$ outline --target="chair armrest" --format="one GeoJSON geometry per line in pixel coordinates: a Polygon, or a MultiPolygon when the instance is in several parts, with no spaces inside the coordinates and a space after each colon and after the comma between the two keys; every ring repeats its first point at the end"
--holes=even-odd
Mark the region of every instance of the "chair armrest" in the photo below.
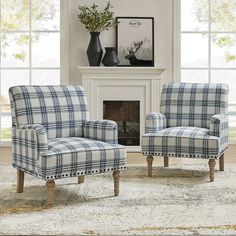
{"type": "Polygon", "coordinates": [[[109,120],[98,120],[94,121],[87,121],[84,125],[84,130],[83,128],[84,133],[84,137],[87,138],[94,139],[102,141],[113,144],[117,144],[118,142],[118,130],[116,122],[109,120]]]}
{"type": "Polygon", "coordinates": [[[215,114],[217,115],[213,115],[210,120],[210,134],[214,136],[216,136],[222,138],[224,137],[228,139],[228,117],[227,115],[219,114],[215,114]]]}
{"type": "MultiPolygon", "coordinates": [[[[35,133],[35,134],[37,138],[37,144],[38,148],[42,148],[45,149],[45,144],[47,147],[48,141],[48,139],[47,132],[44,126],[38,124],[35,124],[31,125],[24,125],[16,126],[15,128],[20,131],[20,130],[26,134],[28,131],[28,133],[31,132],[35,133]]],[[[14,127],[13,128],[14,130],[14,127]]]]}
{"type": "Polygon", "coordinates": [[[46,130],[42,125],[38,125],[34,124],[35,125],[30,125],[12,126],[12,140],[13,148],[12,152],[13,162],[13,166],[22,170],[30,173],[37,176],[38,170],[38,162],[40,159],[40,155],[48,150],[48,145],[47,134],[46,130]]]}
{"type": "Polygon", "coordinates": [[[154,133],[161,130],[166,128],[166,124],[167,124],[165,115],[162,113],[150,113],[146,115],[145,129],[145,133],[154,133]]]}
{"type": "Polygon", "coordinates": [[[228,148],[228,116],[226,115],[221,114],[217,114],[213,116],[212,115],[210,122],[210,135],[216,136],[219,137],[220,150],[218,151],[222,152],[226,149],[228,148]]]}

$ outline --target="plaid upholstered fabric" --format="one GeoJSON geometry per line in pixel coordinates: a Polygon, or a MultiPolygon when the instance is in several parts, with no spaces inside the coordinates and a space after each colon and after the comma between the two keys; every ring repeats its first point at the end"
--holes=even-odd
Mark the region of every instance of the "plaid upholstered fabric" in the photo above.
{"type": "Polygon", "coordinates": [[[23,170],[35,175],[36,175],[37,171],[37,161],[39,160],[40,154],[40,153],[44,152],[48,150],[48,142],[46,130],[42,125],[22,125],[17,127],[13,126],[12,131],[12,136],[13,152],[12,150],[13,166],[15,167],[19,167],[23,170]]]}
{"type": "Polygon", "coordinates": [[[101,141],[83,138],[71,137],[67,138],[61,138],[53,139],[48,142],[48,150],[40,155],[39,164],[39,176],[45,179],[60,178],[88,174],[98,173],[115,170],[121,169],[125,169],[126,159],[126,151],[123,145],[112,144],[106,143],[101,141]]]}
{"type": "Polygon", "coordinates": [[[153,133],[145,134],[142,139],[142,150],[145,155],[155,155],[168,156],[200,158],[217,158],[218,154],[221,153],[219,140],[217,137],[209,135],[209,130],[204,128],[190,127],[172,127],[153,133]]]}
{"type": "Polygon", "coordinates": [[[146,133],[142,138],[142,152],[146,155],[156,155],[181,157],[204,158],[217,158],[228,148],[228,118],[227,114],[228,100],[228,86],[224,84],[206,84],[170,83],[164,86],[161,98],[161,113],[152,113],[147,115],[146,120],[146,133]]]}
{"type": "Polygon", "coordinates": [[[88,114],[87,101],[83,89],[78,86],[17,86],[10,88],[9,93],[11,105],[13,122],[12,132],[13,154],[13,166],[23,171],[44,179],[55,179],[80,175],[90,174],[116,170],[125,169],[126,159],[126,150],[124,146],[118,145],[117,126],[115,122],[106,120],[88,121],[88,114]]]}
{"type": "Polygon", "coordinates": [[[192,83],[170,83],[163,86],[162,94],[161,97],[160,112],[164,114],[167,120],[167,127],[188,126],[205,128],[209,128],[210,124],[210,120],[213,115],[218,114],[227,114],[228,102],[228,86],[225,84],[214,84],[192,83]]]}
{"type": "Polygon", "coordinates": [[[226,139],[228,132],[228,116],[226,115],[221,114],[216,114],[211,117],[210,124],[210,133],[215,136],[220,137],[225,137],[226,139]]]}
{"type": "Polygon", "coordinates": [[[88,119],[88,113],[87,100],[83,89],[78,86],[18,86],[10,88],[9,93],[11,102],[13,126],[16,126],[28,124],[41,124],[47,131],[48,139],[72,136],[83,136],[83,125],[88,119]]]}
{"type": "Polygon", "coordinates": [[[154,133],[165,128],[166,128],[166,118],[164,114],[160,113],[150,113],[146,115],[145,129],[145,133],[154,133]]]}
{"type": "Polygon", "coordinates": [[[210,123],[210,134],[215,136],[219,138],[219,139],[221,150],[228,148],[228,116],[226,115],[218,115],[220,114],[212,116],[210,123]]]}
{"type": "Polygon", "coordinates": [[[113,144],[117,144],[118,142],[117,126],[116,122],[108,120],[98,120],[96,121],[87,121],[84,125],[84,137],[87,138],[96,139],[109,143],[113,144]]]}

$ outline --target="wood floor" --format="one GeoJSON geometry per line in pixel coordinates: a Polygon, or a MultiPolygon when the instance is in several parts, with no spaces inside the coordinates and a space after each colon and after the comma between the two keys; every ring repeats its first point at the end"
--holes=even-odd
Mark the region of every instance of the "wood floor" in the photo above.
{"type": "MultiPolygon", "coordinates": [[[[128,157],[127,160],[128,164],[146,164],[146,158],[140,153],[128,153],[128,157]]],[[[228,149],[225,154],[225,164],[236,163],[236,145],[230,145],[228,149]]],[[[179,158],[170,158],[170,165],[171,163],[176,164],[186,164],[195,162],[196,163],[205,163],[206,161],[207,160],[199,159],[179,158]]],[[[9,163],[11,163],[11,148],[1,147],[0,150],[0,162],[9,163]]],[[[157,156],[154,160],[153,165],[163,165],[163,158],[158,158],[157,156]]]]}

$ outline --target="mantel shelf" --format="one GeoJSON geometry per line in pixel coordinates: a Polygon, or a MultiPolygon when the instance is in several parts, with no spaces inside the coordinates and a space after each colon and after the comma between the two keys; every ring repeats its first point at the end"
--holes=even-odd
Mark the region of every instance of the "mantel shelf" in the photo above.
{"type": "MultiPolygon", "coordinates": [[[[93,79],[97,78],[98,79],[100,78],[99,74],[104,74],[102,75],[110,74],[117,75],[128,74],[133,75],[132,77],[137,79],[142,78],[143,78],[144,74],[146,78],[146,76],[152,76],[153,74],[153,78],[157,78],[157,75],[160,75],[166,70],[162,68],[152,67],[105,67],[83,66],[79,66],[78,68],[80,73],[82,74],[86,74],[86,76],[82,79],[90,79],[91,75],[93,78],[93,79]],[[95,74],[95,77],[92,76],[94,76],[95,74]]],[[[106,77],[102,77],[105,79],[106,79],[106,77]]],[[[119,78],[122,79],[122,77],[119,78]]]]}

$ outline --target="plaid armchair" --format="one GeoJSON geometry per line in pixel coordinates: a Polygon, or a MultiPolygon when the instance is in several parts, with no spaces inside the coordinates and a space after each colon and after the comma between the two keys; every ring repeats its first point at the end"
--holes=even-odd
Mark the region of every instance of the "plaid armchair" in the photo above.
{"type": "Polygon", "coordinates": [[[48,206],[52,206],[53,202],[53,190],[55,186],[55,179],[78,176],[78,182],[83,183],[85,175],[96,174],[109,171],[113,171],[114,183],[114,190],[116,197],[119,192],[119,171],[126,168],[126,150],[124,146],[118,145],[117,132],[117,126],[115,122],[107,120],[89,121],[87,102],[84,91],[80,86],[16,86],[10,88],[9,91],[12,115],[12,123],[13,165],[17,170],[17,192],[23,192],[24,178],[24,173],[27,173],[47,181],[46,184],[48,192],[48,206]]]}
{"type": "Polygon", "coordinates": [[[142,154],[147,155],[148,171],[148,176],[152,177],[152,168],[153,156],[164,156],[164,166],[168,167],[169,157],[192,158],[198,158],[209,159],[210,175],[210,180],[214,182],[214,171],[217,158],[220,160],[220,170],[224,171],[224,153],[228,146],[228,118],[227,114],[228,102],[228,86],[224,84],[172,83],[163,86],[160,108],[160,113],[151,113],[146,116],[146,128],[145,133],[142,137],[142,154]]]}

